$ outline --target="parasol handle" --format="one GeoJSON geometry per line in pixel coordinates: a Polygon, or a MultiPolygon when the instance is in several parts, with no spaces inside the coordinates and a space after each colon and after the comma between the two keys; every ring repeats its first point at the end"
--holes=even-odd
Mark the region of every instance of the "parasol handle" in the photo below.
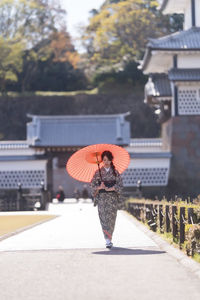
{"type": "Polygon", "coordinates": [[[96,154],[96,158],[98,166],[99,173],[101,181],[102,181],[102,177],[100,168],[100,164],[98,160],[97,151],[96,154]]]}

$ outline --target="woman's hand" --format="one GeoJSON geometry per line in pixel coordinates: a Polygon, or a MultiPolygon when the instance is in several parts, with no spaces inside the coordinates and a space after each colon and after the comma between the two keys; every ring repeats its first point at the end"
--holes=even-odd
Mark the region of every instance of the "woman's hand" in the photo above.
{"type": "Polygon", "coordinates": [[[99,185],[98,190],[102,189],[106,189],[106,188],[103,182],[101,182],[100,187],[99,185]]]}
{"type": "Polygon", "coordinates": [[[94,196],[96,196],[98,193],[100,189],[106,189],[106,188],[103,182],[101,182],[100,186],[97,187],[96,191],[94,196]]]}
{"type": "Polygon", "coordinates": [[[115,188],[114,187],[108,188],[106,186],[105,190],[108,191],[115,191],[115,188]]]}

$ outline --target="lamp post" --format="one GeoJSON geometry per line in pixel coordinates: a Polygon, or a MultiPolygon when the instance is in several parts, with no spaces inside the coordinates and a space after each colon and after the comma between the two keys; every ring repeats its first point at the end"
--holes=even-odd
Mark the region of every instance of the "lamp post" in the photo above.
{"type": "Polygon", "coordinates": [[[16,208],[18,212],[21,208],[21,204],[22,192],[22,186],[21,182],[18,182],[18,186],[17,199],[16,208]]]}
{"type": "Polygon", "coordinates": [[[137,183],[137,190],[139,198],[142,198],[142,184],[141,180],[138,180],[137,183]]]}

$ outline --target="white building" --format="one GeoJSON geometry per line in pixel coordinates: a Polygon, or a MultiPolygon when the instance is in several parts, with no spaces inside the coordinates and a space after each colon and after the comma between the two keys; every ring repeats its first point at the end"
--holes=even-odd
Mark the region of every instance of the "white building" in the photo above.
{"type": "Polygon", "coordinates": [[[162,0],[160,8],[164,14],[168,14],[179,13],[184,14],[184,30],[158,39],[150,39],[147,47],[145,55],[140,67],[145,74],[149,74],[149,79],[145,87],[145,101],[149,104],[155,106],[162,122],[162,133],[163,147],[172,153],[171,167],[168,186],[172,193],[194,195],[200,193],[199,185],[200,175],[199,171],[200,155],[200,137],[199,133],[200,125],[200,17],[200,0],[162,0]]]}
{"type": "Polygon", "coordinates": [[[130,139],[130,123],[125,119],[128,114],[119,114],[115,115],[55,116],[44,116],[28,115],[32,120],[27,125],[27,141],[8,141],[0,142],[0,190],[17,190],[20,183],[23,189],[39,189],[43,181],[45,188],[55,194],[59,184],[63,186],[67,197],[72,196],[74,189],[78,187],[81,191],[83,184],[75,180],[68,175],[66,171],[66,162],[73,152],[83,147],[91,144],[104,143],[116,144],[126,148],[130,154],[131,158],[131,162],[128,169],[123,173],[124,182],[124,186],[131,191],[135,190],[139,179],[142,183],[142,187],[163,187],[167,185],[168,181],[170,157],[170,152],[162,150],[162,139],[130,139]]]}

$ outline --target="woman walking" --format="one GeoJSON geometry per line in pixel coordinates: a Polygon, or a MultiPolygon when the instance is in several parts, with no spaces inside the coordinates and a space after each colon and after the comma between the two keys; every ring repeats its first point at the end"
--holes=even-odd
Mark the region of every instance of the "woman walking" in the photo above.
{"type": "Polygon", "coordinates": [[[103,163],[103,167],[99,170],[96,171],[92,179],[91,184],[92,194],[94,198],[94,203],[96,203],[98,207],[98,211],[99,217],[103,232],[106,243],[106,247],[110,249],[113,246],[112,241],[112,237],[115,225],[117,214],[118,204],[118,200],[122,191],[123,185],[121,177],[119,173],[115,168],[113,161],[113,154],[109,151],[104,151],[101,156],[103,163]]]}

